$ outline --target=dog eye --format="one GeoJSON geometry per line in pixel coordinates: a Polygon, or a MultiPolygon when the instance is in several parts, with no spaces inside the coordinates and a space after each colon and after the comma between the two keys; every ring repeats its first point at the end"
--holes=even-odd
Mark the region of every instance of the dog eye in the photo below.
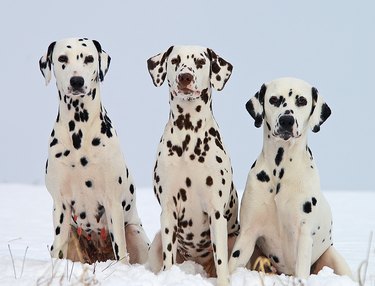
{"type": "Polygon", "coordinates": [[[307,105],[307,101],[305,97],[301,96],[297,96],[296,100],[296,104],[298,107],[307,105]]]}
{"type": "Polygon", "coordinates": [[[178,63],[178,59],[177,58],[173,58],[171,61],[172,64],[177,64],[178,63]]]}
{"type": "Polygon", "coordinates": [[[198,65],[202,65],[206,64],[206,60],[204,59],[197,59],[196,64],[198,65]]]}
{"type": "Polygon", "coordinates": [[[269,99],[269,103],[272,105],[277,105],[279,101],[278,97],[274,96],[273,96],[269,99]]]}
{"type": "Polygon", "coordinates": [[[89,55],[90,56],[86,56],[84,62],[85,64],[90,63],[92,63],[94,60],[93,56],[89,55]]]}
{"type": "Polygon", "coordinates": [[[59,55],[58,61],[62,63],[67,63],[68,61],[68,57],[65,55],[61,55],[60,57],[59,55]]]}

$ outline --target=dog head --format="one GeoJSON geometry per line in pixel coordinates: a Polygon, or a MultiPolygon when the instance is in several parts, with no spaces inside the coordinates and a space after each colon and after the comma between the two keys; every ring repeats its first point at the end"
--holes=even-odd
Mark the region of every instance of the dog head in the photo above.
{"type": "Polygon", "coordinates": [[[156,87],[161,86],[167,77],[168,83],[172,96],[185,100],[193,100],[200,97],[202,92],[212,87],[219,91],[223,89],[232,72],[232,65],[220,57],[212,50],[207,48],[196,46],[171,46],[167,51],[150,58],[147,62],[149,72],[156,87]]]}
{"type": "Polygon", "coordinates": [[[331,110],[318,93],[317,89],[306,82],[295,78],[281,78],[262,85],[260,90],[246,103],[246,109],[254,119],[256,127],[260,127],[264,120],[270,134],[274,137],[285,140],[302,136],[305,132],[307,127],[310,127],[313,132],[318,132],[321,126],[331,114],[331,110]]]}
{"type": "Polygon", "coordinates": [[[99,81],[103,81],[104,77],[108,70],[110,62],[110,57],[103,51],[99,42],[85,38],[70,38],[51,43],[48,48],[46,55],[42,56],[39,62],[40,69],[45,79],[47,84],[50,82],[52,65],[58,89],[62,91],[65,95],[82,95],[91,92],[91,87],[99,81]]]}

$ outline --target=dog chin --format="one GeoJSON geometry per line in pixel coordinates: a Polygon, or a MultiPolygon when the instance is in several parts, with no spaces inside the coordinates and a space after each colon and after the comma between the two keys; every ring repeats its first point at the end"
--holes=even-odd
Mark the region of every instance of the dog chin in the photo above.
{"type": "Polygon", "coordinates": [[[177,90],[177,92],[175,92],[175,96],[176,96],[181,99],[187,101],[192,101],[198,99],[200,97],[200,93],[199,91],[187,90],[177,90]]]}

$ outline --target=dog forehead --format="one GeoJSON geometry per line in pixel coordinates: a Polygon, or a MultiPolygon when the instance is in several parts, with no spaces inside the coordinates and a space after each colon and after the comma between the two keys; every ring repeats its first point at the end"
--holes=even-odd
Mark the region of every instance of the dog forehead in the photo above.
{"type": "Polygon", "coordinates": [[[174,46],[170,56],[170,58],[172,58],[178,55],[183,59],[188,57],[189,55],[189,59],[192,55],[195,57],[205,57],[207,53],[207,48],[199,46],[191,46],[185,45],[182,45],[178,46],[174,46]]]}
{"type": "Polygon", "coordinates": [[[298,95],[307,95],[311,94],[312,85],[311,85],[307,82],[300,79],[288,77],[284,77],[286,78],[281,78],[273,80],[266,84],[267,88],[266,93],[266,95],[270,96],[277,95],[291,95],[289,94],[298,95]]]}
{"type": "Polygon", "coordinates": [[[59,53],[68,53],[72,52],[76,53],[91,54],[97,53],[97,50],[92,40],[88,40],[87,38],[68,38],[57,41],[54,50],[54,55],[55,53],[57,57],[59,53]]]}

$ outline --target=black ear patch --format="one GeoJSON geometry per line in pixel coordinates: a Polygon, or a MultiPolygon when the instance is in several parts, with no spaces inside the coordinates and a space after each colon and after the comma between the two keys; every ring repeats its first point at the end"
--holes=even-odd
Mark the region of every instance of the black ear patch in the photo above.
{"type": "Polygon", "coordinates": [[[267,88],[265,84],[263,84],[260,89],[246,104],[246,108],[248,112],[255,121],[254,124],[257,128],[261,127],[263,121],[264,115],[264,99],[267,88]]]}
{"type": "Polygon", "coordinates": [[[246,108],[248,112],[252,117],[255,121],[254,123],[255,127],[259,128],[262,124],[263,119],[262,115],[256,112],[255,111],[254,106],[251,99],[246,103],[246,108]]]}
{"type": "Polygon", "coordinates": [[[52,55],[54,50],[55,44],[56,46],[56,41],[55,41],[51,43],[48,48],[47,51],[46,61],[42,61],[42,58],[39,62],[39,66],[42,74],[44,77],[45,75],[43,71],[43,70],[47,68],[48,65],[48,69],[51,70],[52,60],[52,55]]]}

